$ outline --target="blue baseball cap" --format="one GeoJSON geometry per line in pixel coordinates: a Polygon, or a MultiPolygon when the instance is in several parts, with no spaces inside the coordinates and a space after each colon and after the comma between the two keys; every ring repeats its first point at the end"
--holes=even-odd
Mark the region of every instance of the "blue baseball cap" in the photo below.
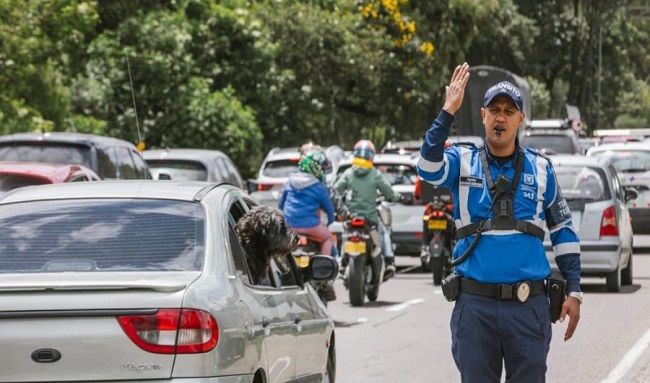
{"type": "Polygon", "coordinates": [[[520,111],[523,111],[523,99],[521,90],[519,88],[508,81],[503,81],[489,88],[486,92],[484,98],[484,107],[487,107],[492,101],[495,97],[500,96],[506,96],[510,98],[514,103],[520,111]]]}

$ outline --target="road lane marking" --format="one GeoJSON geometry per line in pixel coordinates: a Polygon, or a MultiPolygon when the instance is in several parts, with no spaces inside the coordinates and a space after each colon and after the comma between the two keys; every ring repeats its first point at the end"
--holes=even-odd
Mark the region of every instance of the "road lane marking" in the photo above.
{"type": "Polygon", "coordinates": [[[418,298],[403,302],[403,303],[392,306],[386,309],[386,311],[400,311],[412,305],[419,304],[425,301],[423,300],[425,299],[418,298]]]}
{"type": "Polygon", "coordinates": [[[615,383],[620,381],[643,353],[650,343],[650,330],[648,330],[627,353],[619,363],[614,370],[612,370],[607,378],[600,383],[615,383]]]}

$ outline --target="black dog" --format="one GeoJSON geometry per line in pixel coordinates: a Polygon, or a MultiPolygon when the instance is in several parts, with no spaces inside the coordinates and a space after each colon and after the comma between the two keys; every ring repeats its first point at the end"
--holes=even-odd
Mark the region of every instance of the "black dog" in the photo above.
{"type": "Polygon", "coordinates": [[[249,268],[251,272],[254,284],[258,284],[268,275],[271,257],[275,255],[285,255],[293,251],[297,245],[298,238],[291,229],[287,226],[283,215],[280,210],[271,207],[263,206],[257,206],[245,213],[238,221],[235,228],[240,241],[246,252],[246,257],[249,268]]]}

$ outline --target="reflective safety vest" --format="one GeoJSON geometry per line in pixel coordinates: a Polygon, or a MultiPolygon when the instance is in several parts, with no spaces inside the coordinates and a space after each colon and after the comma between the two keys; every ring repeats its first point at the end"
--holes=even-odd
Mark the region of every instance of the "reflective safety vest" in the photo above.
{"type": "Polygon", "coordinates": [[[471,160],[473,151],[465,146],[459,146],[460,152],[460,168],[459,197],[458,204],[460,212],[460,218],[456,220],[456,236],[458,240],[472,235],[494,230],[503,231],[510,233],[514,231],[532,235],[541,240],[545,239],[545,231],[541,223],[536,220],[520,220],[514,218],[514,200],[524,166],[525,156],[524,150],[518,146],[517,158],[514,165],[515,171],[512,182],[501,174],[496,183],[493,181],[484,145],[479,148],[479,157],[484,175],[492,201],[490,208],[493,213],[493,218],[488,218],[487,214],[480,220],[472,223],[468,207],[470,202],[468,196],[471,187],[477,187],[472,185],[477,179],[477,175],[472,174],[471,160]]]}

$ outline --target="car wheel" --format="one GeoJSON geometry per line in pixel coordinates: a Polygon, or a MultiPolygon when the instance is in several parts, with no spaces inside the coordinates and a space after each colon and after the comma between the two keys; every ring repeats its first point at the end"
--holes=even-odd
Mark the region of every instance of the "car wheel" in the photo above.
{"type": "Polygon", "coordinates": [[[628,286],[633,284],[633,254],[630,254],[628,264],[626,268],[622,270],[621,275],[621,284],[624,285],[628,286]]]}
{"type": "Polygon", "coordinates": [[[606,287],[608,292],[619,292],[621,287],[621,271],[620,266],[617,266],[616,270],[615,270],[611,272],[606,275],[606,287]]]}

